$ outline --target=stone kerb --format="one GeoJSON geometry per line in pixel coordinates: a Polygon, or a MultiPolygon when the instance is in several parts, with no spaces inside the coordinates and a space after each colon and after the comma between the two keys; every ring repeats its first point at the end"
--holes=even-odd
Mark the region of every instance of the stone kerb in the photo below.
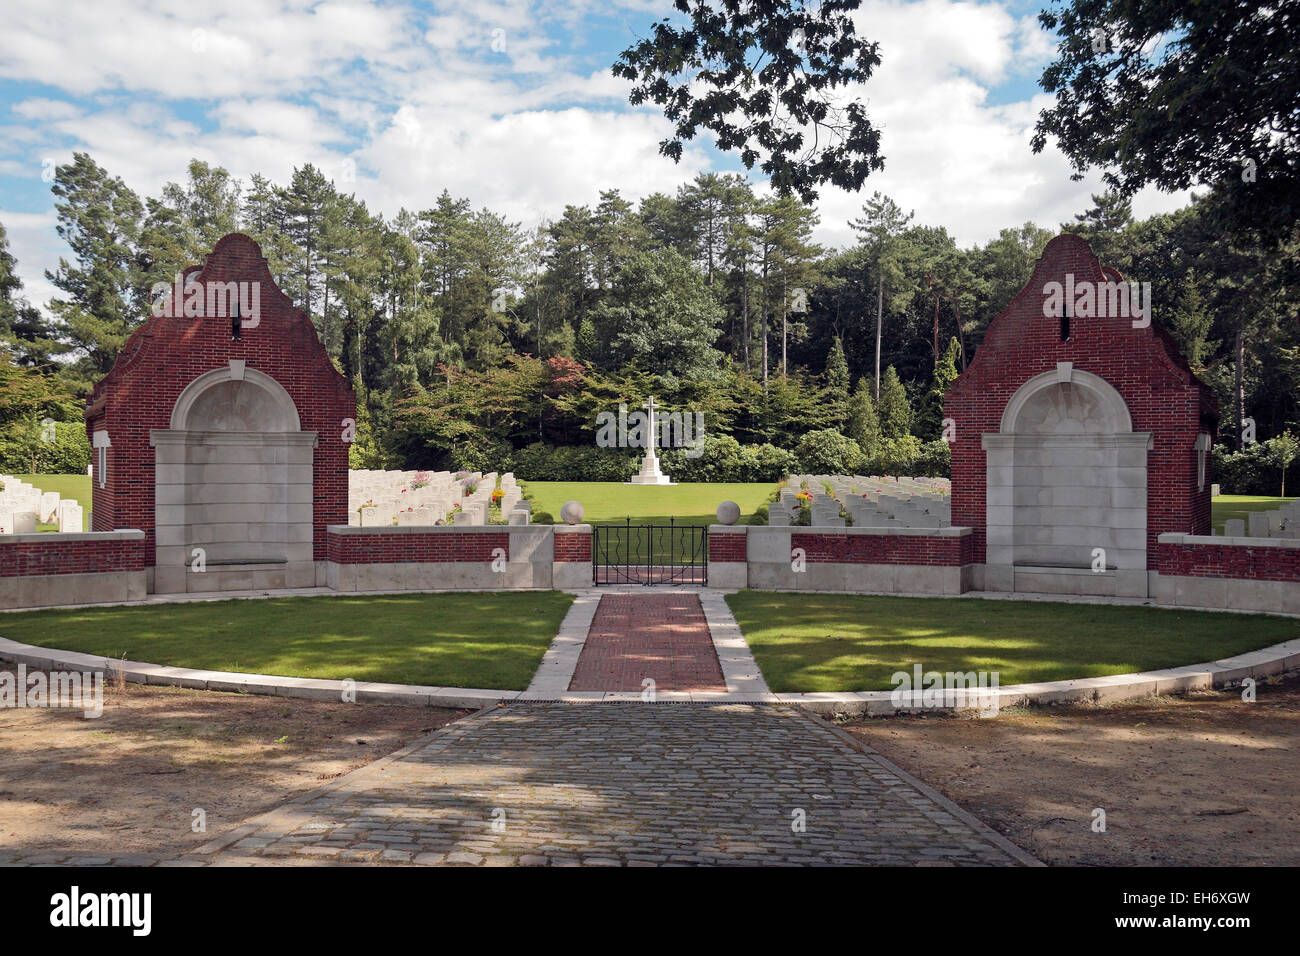
{"type": "MultiPolygon", "coordinates": [[[[1300,670],[1300,641],[1288,641],[1262,649],[1214,661],[1122,675],[1003,686],[960,707],[940,707],[940,711],[962,710],[989,713],[1009,707],[1100,703],[1237,686],[1247,678],[1257,679],[1300,670]]],[[[777,693],[777,700],[820,713],[885,716],[936,710],[897,704],[893,691],[881,691],[802,693],[777,693]]]]}

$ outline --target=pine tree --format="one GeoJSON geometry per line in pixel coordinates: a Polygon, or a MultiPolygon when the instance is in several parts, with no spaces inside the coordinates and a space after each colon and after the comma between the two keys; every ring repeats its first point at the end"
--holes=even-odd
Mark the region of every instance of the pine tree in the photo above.
{"type": "Polygon", "coordinates": [[[1210,344],[1207,340],[1213,324],[1214,316],[1207,307],[1199,288],[1195,273],[1188,270],[1169,321],[1170,330],[1178,343],[1182,352],[1194,370],[1203,369],[1210,344]]]}
{"type": "Polygon", "coordinates": [[[583,316],[575,336],[575,349],[576,357],[585,362],[593,364],[599,360],[599,341],[595,326],[590,316],[583,316]]]}
{"type": "Polygon", "coordinates": [[[829,351],[826,363],[826,380],[833,396],[838,400],[847,400],[849,393],[850,379],[849,372],[841,339],[836,335],[829,351]]]}
{"type": "Polygon", "coordinates": [[[842,425],[847,417],[850,385],[850,376],[841,339],[836,335],[826,361],[825,377],[829,393],[828,401],[834,406],[834,419],[838,425],[842,425]]]}
{"type": "Polygon", "coordinates": [[[297,306],[315,317],[321,316],[322,339],[329,342],[328,315],[322,307],[325,291],[322,279],[322,232],[336,194],[332,185],[317,168],[309,163],[294,171],[290,185],[277,197],[283,208],[282,230],[289,243],[285,291],[297,306]]]}
{"type": "Polygon", "coordinates": [[[910,434],[912,411],[904,388],[892,364],[886,369],[882,378],[880,400],[877,408],[882,435],[886,439],[900,439],[910,434]]]}
{"type": "Polygon", "coordinates": [[[49,305],[60,321],[60,333],[81,356],[78,372],[86,380],[96,379],[109,371],[124,341],[147,313],[148,303],[140,294],[142,271],[137,244],[143,208],[138,196],[119,178],[112,177],[85,153],[74,153],[73,163],[57,166],[52,191],[56,199],[57,231],[73,251],[73,261],[60,257],[59,268],[45,276],[67,296],[53,299],[49,305]]]}
{"type": "Polygon", "coordinates": [[[4,226],[0,223],[0,341],[8,345],[14,362],[19,366],[39,368],[44,371],[54,371],[51,355],[61,352],[63,347],[57,342],[55,332],[40,311],[21,296],[22,283],[17,273],[17,260],[8,250],[8,240],[4,226]]]}
{"type": "Polygon", "coordinates": [[[925,441],[932,441],[942,437],[942,425],[945,396],[958,376],[957,364],[960,353],[960,343],[954,336],[935,366],[931,384],[916,422],[916,434],[925,441]]]}
{"type": "Polygon", "coordinates": [[[881,428],[872,394],[872,385],[864,375],[858,381],[850,398],[846,434],[857,442],[866,456],[871,457],[878,453],[881,437],[881,428]]]}
{"type": "Polygon", "coordinates": [[[287,213],[284,191],[259,174],[253,174],[241,210],[241,228],[260,245],[270,271],[277,284],[288,293],[287,286],[288,264],[292,255],[292,243],[287,234],[287,213]]]}

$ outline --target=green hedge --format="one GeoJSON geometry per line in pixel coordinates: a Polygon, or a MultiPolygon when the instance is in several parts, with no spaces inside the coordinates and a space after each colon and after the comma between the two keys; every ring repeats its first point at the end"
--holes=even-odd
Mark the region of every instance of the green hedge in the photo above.
{"type": "MultiPolygon", "coordinates": [[[[794,452],[770,444],[742,445],[730,436],[706,436],[698,447],[698,455],[687,449],[668,449],[660,452],[662,470],[677,482],[774,482],[796,472],[819,474],[867,474],[948,477],[950,473],[950,448],[940,440],[924,443],[912,436],[883,440],[870,456],[862,452],[857,442],[830,428],[806,433],[794,452]]],[[[464,470],[513,472],[519,480],[546,481],[627,481],[638,469],[643,452],[637,449],[620,450],[590,446],[562,446],[534,443],[518,450],[497,449],[453,454],[455,467],[464,470]]]]}
{"type": "Polygon", "coordinates": [[[796,461],[793,453],[769,444],[741,445],[731,436],[706,436],[696,449],[690,451],[679,449],[668,450],[661,454],[662,469],[676,481],[697,482],[761,482],[778,481],[795,470],[796,461]]]}
{"type": "MultiPolygon", "coordinates": [[[[1277,496],[1281,488],[1282,471],[1277,461],[1273,459],[1269,441],[1249,444],[1243,451],[1233,453],[1218,445],[1212,447],[1212,482],[1220,485],[1222,494],[1243,495],[1277,496]]],[[[1293,487],[1300,487],[1300,468],[1294,462],[1287,472],[1287,487],[1289,494],[1294,495],[1293,487]]]]}
{"type": "Polygon", "coordinates": [[[490,470],[513,471],[517,479],[536,481],[627,481],[639,468],[639,457],[625,451],[591,446],[557,446],[541,443],[533,443],[508,455],[500,456],[493,462],[490,470]]]}

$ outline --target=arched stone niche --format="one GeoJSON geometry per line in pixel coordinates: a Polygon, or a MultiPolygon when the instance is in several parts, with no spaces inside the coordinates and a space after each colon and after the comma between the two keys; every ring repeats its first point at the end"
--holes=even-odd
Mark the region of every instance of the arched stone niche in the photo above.
{"type": "Polygon", "coordinates": [[[986,458],[986,589],[1146,596],[1147,457],[1152,435],[1133,432],[1131,415],[1119,391],[1098,376],[1061,362],[1057,369],[1028,380],[1006,403],[998,433],[982,435],[986,458]]]}
{"type": "Polygon", "coordinates": [[[184,389],[172,408],[170,428],[151,431],[151,443],[155,448],[155,591],[172,592],[298,587],[314,585],[313,534],[313,453],[317,433],[301,431],[298,411],[289,393],[272,377],[233,360],[229,365],[200,375],[184,389]]]}

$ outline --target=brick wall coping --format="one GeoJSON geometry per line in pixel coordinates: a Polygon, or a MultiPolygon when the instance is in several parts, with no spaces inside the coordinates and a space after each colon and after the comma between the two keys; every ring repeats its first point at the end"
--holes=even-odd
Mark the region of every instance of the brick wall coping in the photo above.
{"type": "Polygon", "coordinates": [[[326,528],[327,533],[341,535],[400,535],[404,534],[477,533],[541,534],[550,533],[554,527],[549,525],[449,525],[439,526],[417,525],[391,526],[367,526],[331,525],[326,528]]]}
{"type": "MultiPolygon", "coordinates": [[[[794,533],[798,534],[849,535],[924,537],[953,538],[971,535],[973,531],[972,527],[960,526],[935,528],[887,527],[883,528],[867,527],[775,526],[763,525],[759,526],[749,526],[744,530],[749,533],[794,533]]],[[[710,533],[720,530],[724,532],[738,530],[732,526],[710,526],[710,533]]]]}
{"type": "Polygon", "coordinates": [[[1285,548],[1300,549],[1300,538],[1275,538],[1195,535],[1171,532],[1158,535],[1158,543],[1174,545],[1285,548]]]}
{"type": "Polygon", "coordinates": [[[113,541],[144,540],[145,534],[143,530],[123,529],[103,532],[42,532],[23,534],[0,535],[0,545],[39,544],[57,544],[77,542],[104,542],[113,541]]]}
{"type": "Polygon", "coordinates": [[[575,525],[559,524],[548,526],[538,526],[551,528],[558,534],[580,533],[591,534],[593,529],[592,524],[579,524],[575,525]]]}

